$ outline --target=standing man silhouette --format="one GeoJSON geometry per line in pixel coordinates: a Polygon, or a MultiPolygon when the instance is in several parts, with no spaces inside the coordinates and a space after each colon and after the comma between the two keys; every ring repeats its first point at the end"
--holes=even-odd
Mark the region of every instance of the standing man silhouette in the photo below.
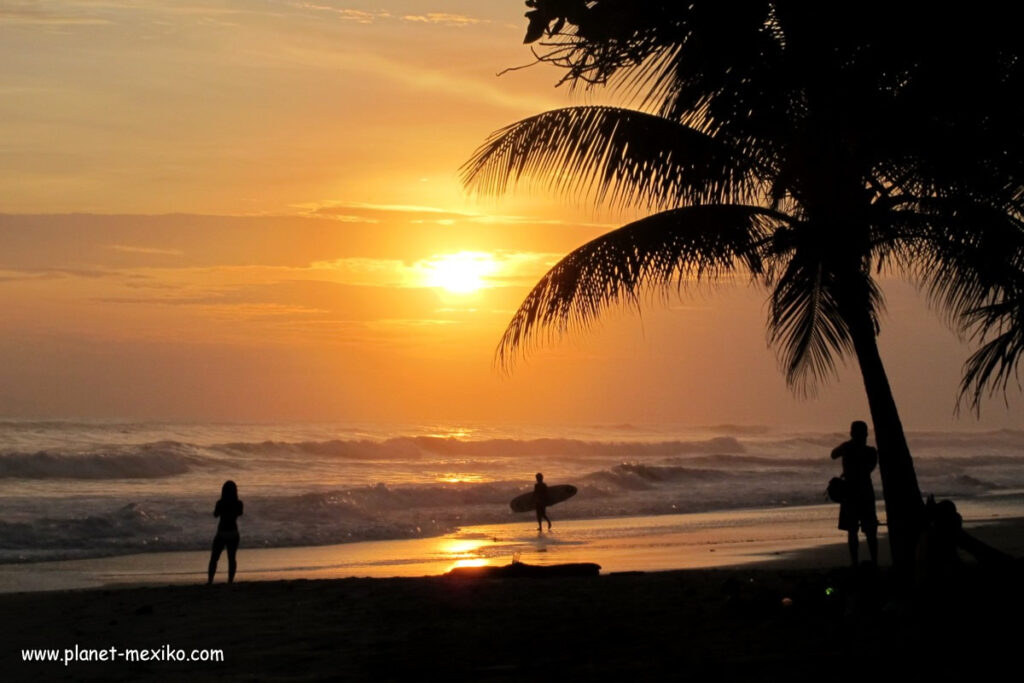
{"type": "Polygon", "coordinates": [[[549,531],[551,528],[551,522],[546,513],[546,507],[548,503],[548,487],[543,481],[543,473],[536,473],[536,483],[534,489],[534,497],[538,526],[538,531],[542,531],[542,520],[547,521],[549,531]]]}
{"type": "Polygon", "coordinates": [[[842,459],[843,478],[846,483],[846,493],[840,505],[838,528],[848,532],[848,544],[851,561],[855,567],[858,563],[858,528],[862,529],[866,537],[872,564],[877,564],[877,533],[878,521],[875,508],[875,495],[870,475],[878,463],[877,449],[867,445],[868,427],[864,421],[855,421],[851,423],[850,434],[851,438],[832,451],[831,459],[842,459]]]}

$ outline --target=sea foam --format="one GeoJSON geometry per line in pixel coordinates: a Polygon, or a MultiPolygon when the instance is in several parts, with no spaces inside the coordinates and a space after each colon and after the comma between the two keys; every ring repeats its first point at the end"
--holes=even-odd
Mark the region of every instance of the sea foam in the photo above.
{"type": "MultiPolygon", "coordinates": [[[[212,514],[222,481],[235,479],[247,508],[239,523],[244,547],[308,545],[438,535],[462,526],[521,520],[529,526],[530,514],[514,516],[507,503],[532,487],[534,472],[543,471],[549,484],[572,483],[580,489],[576,497],[549,510],[555,520],[790,506],[823,503],[825,484],[840,468],[828,455],[844,434],[777,432],[766,428],[724,427],[681,433],[644,431],[637,427],[586,430],[586,436],[521,438],[489,432],[452,436],[319,427],[0,422],[0,562],[161,550],[207,548],[217,523],[212,514]]],[[[1014,497],[1024,491],[1024,432],[1010,430],[972,435],[932,432],[909,435],[922,492],[956,499],[1014,497]]],[[[885,512],[876,473],[879,513],[885,512]]]]}

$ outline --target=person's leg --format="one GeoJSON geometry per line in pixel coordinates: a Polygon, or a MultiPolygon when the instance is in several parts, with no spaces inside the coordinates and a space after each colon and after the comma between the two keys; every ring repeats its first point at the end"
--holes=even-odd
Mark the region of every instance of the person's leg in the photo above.
{"type": "Polygon", "coordinates": [[[877,565],[878,550],[877,531],[877,527],[869,526],[864,529],[872,564],[877,565]]]}
{"type": "Polygon", "coordinates": [[[220,555],[225,545],[224,541],[219,533],[217,534],[213,541],[210,560],[208,570],[208,583],[212,583],[214,579],[215,574],[220,555]]]}
{"type": "Polygon", "coordinates": [[[537,521],[538,527],[538,531],[542,531],[542,520],[545,514],[543,508],[538,507],[536,510],[537,521]]]}
{"type": "Polygon", "coordinates": [[[859,544],[856,527],[854,529],[848,531],[848,547],[852,565],[857,566],[858,562],[859,544]]]}
{"type": "Polygon", "coordinates": [[[237,537],[230,540],[227,544],[227,550],[229,567],[228,582],[233,583],[237,567],[236,554],[239,543],[239,539],[237,537]]]}

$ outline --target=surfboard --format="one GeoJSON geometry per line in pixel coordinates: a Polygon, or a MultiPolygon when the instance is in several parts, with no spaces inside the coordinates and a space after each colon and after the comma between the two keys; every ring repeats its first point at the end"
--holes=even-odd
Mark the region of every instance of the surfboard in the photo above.
{"type": "MultiPolygon", "coordinates": [[[[556,485],[548,487],[548,496],[547,506],[551,506],[569,499],[577,493],[577,487],[570,485],[556,485]]],[[[510,503],[511,509],[515,512],[526,512],[536,510],[536,505],[534,497],[534,492],[530,491],[514,498],[510,503]]]]}

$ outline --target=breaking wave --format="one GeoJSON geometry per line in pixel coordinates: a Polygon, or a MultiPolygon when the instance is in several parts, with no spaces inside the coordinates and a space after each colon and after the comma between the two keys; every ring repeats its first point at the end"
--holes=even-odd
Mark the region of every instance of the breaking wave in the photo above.
{"type": "MultiPolygon", "coordinates": [[[[708,438],[657,439],[629,424],[609,427],[608,438],[490,438],[419,436],[366,437],[366,432],[281,427],[121,425],[0,422],[0,563],[147,551],[208,548],[214,527],[212,507],[223,479],[236,479],[246,507],[242,525],[245,546],[312,545],[439,535],[463,525],[516,521],[507,502],[532,487],[533,473],[542,469],[549,484],[572,483],[579,493],[553,510],[558,519],[681,513],[823,503],[826,482],[840,467],[828,454],[844,437],[838,433],[775,433],[766,428],[723,425],[693,434],[708,438]]],[[[922,493],[955,498],[1002,496],[1024,489],[1024,431],[1008,430],[975,434],[915,433],[910,439],[922,493]]]]}
{"type": "Polygon", "coordinates": [[[174,442],[162,442],[127,448],[110,447],[101,451],[73,452],[49,451],[0,453],[0,478],[47,479],[127,479],[172,477],[190,472],[193,468],[202,466],[204,459],[195,453],[195,449],[187,445],[174,442]]]}

